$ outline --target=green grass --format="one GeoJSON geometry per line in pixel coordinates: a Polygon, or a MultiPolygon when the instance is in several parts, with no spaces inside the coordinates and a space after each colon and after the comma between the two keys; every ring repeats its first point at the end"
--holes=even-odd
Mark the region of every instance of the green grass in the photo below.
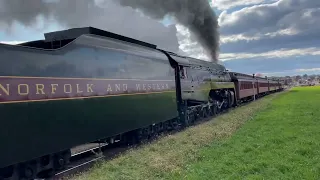
{"type": "Polygon", "coordinates": [[[105,162],[100,162],[89,171],[71,178],[82,180],[119,179],[216,179],[320,179],[319,147],[320,133],[320,110],[320,87],[297,88],[288,92],[271,95],[242,107],[238,108],[218,117],[213,120],[188,129],[175,135],[166,136],[150,144],[131,150],[112,160],[105,162]]]}
{"type": "MultiPolygon", "coordinates": [[[[247,123],[236,133],[229,139],[224,141],[212,143],[210,147],[202,149],[200,153],[202,158],[201,160],[190,165],[183,173],[187,179],[320,179],[320,87],[304,87],[302,88],[296,88],[278,98],[272,102],[272,105],[262,112],[258,113],[253,120],[247,123]]],[[[183,176],[178,175],[172,176],[178,179],[183,176]]]]}

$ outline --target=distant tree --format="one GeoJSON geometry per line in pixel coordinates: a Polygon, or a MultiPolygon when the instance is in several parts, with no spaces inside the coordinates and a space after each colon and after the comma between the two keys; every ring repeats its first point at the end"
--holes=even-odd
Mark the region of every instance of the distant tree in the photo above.
{"type": "Polygon", "coordinates": [[[288,85],[289,83],[289,79],[285,79],[284,82],[285,85],[288,85]]]}
{"type": "Polygon", "coordinates": [[[304,79],[307,79],[308,77],[307,73],[306,75],[305,73],[303,76],[304,79]]]}
{"type": "Polygon", "coordinates": [[[311,79],[309,80],[313,80],[312,81],[316,79],[316,75],[312,75],[308,77],[311,79]]]}
{"type": "Polygon", "coordinates": [[[301,76],[299,75],[295,77],[295,80],[298,81],[301,79],[301,76]]]}

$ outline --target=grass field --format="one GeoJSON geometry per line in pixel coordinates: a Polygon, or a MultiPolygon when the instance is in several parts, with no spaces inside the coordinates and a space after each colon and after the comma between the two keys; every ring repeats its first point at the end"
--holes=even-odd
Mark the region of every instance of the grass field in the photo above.
{"type": "Polygon", "coordinates": [[[294,89],[288,92],[271,95],[243,107],[238,108],[211,121],[195,126],[175,135],[164,137],[155,142],[137,149],[132,150],[108,162],[101,162],[88,172],[72,178],[75,179],[84,180],[113,179],[236,179],[320,179],[320,110],[320,87],[304,87],[294,89]]]}

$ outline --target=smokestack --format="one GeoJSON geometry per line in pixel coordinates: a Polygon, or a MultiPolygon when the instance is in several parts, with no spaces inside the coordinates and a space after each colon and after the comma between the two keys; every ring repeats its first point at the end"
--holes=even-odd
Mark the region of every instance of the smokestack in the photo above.
{"type": "Polygon", "coordinates": [[[123,6],[128,6],[140,10],[145,14],[155,19],[163,19],[167,15],[173,16],[178,22],[190,30],[197,39],[201,46],[206,50],[207,54],[213,61],[218,62],[219,40],[218,23],[217,18],[214,12],[211,8],[208,0],[114,0],[115,2],[119,2],[123,6]]]}

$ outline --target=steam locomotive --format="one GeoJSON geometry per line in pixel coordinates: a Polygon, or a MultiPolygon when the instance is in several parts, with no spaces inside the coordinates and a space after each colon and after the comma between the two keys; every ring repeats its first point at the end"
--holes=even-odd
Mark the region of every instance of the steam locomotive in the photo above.
{"type": "Polygon", "coordinates": [[[151,44],[91,27],[85,27],[47,33],[44,40],[33,41],[14,45],[0,44],[0,113],[1,117],[0,136],[1,147],[0,152],[0,177],[7,179],[17,179],[21,178],[30,179],[36,178],[41,172],[63,168],[69,161],[71,155],[70,151],[72,147],[90,142],[111,142],[118,140],[131,144],[139,142],[153,134],[170,129],[175,129],[188,126],[200,118],[214,115],[225,109],[235,106],[242,102],[257,98],[263,95],[283,90],[282,81],[260,78],[235,72],[228,72],[225,67],[219,64],[182,56],[162,50],[151,44]]]}

